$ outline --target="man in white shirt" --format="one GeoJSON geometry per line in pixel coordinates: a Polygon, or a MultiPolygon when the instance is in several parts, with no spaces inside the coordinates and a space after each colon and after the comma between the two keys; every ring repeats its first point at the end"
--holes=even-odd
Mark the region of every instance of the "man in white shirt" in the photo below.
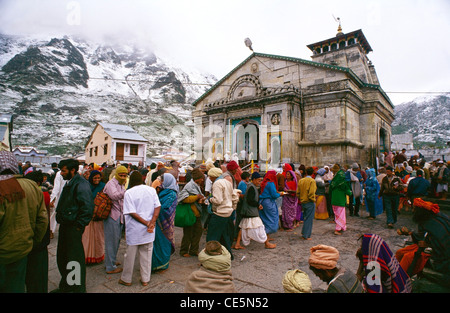
{"type": "Polygon", "coordinates": [[[139,257],[141,280],[142,286],[147,286],[150,280],[151,274],[151,266],[153,247],[153,242],[155,238],[155,226],[161,207],[158,196],[155,189],[142,183],[142,176],[138,171],[134,171],[130,177],[129,188],[125,193],[123,207],[123,212],[125,220],[125,227],[127,248],[124,261],[124,265],[122,275],[118,283],[129,287],[131,284],[136,253],[139,252],[139,257]]]}

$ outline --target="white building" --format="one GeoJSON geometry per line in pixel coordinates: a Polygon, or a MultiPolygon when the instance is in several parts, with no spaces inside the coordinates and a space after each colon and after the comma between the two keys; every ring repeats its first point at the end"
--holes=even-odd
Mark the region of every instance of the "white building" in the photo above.
{"type": "Polygon", "coordinates": [[[140,161],[145,165],[147,145],[148,141],[129,126],[125,125],[104,123],[98,123],[94,129],[85,147],[85,161],[87,164],[96,163],[100,165],[111,159],[116,162],[138,165],[140,161]]]}

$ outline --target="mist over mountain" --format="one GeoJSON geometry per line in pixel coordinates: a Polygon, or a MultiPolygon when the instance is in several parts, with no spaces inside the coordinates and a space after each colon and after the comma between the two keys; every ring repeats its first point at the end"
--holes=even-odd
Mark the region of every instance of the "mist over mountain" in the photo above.
{"type": "Polygon", "coordinates": [[[191,70],[184,70],[148,50],[131,45],[107,45],[70,37],[40,39],[0,34],[0,97],[2,112],[14,114],[14,127],[12,138],[13,146],[26,145],[49,151],[49,154],[72,155],[82,152],[87,139],[98,121],[130,125],[139,133],[149,140],[148,155],[156,155],[169,148],[182,148],[189,151],[192,143],[191,103],[218,80],[210,74],[191,70]]]}

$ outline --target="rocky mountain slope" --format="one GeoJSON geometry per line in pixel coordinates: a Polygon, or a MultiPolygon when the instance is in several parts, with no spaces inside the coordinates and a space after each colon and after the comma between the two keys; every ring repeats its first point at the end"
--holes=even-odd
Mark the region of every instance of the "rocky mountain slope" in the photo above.
{"type": "Polygon", "coordinates": [[[150,52],[134,46],[108,46],[67,37],[61,38],[37,39],[0,35],[0,92],[1,112],[14,113],[14,129],[12,138],[14,146],[25,145],[48,151],[53,155],[73,155],[84,151],[84,146],[97,122],[128,124],[150,141],[148,155],[156,155],[169,148],[179,148],[188,149],[192,143],[191,103],[218,80],[211,75],[192,71],[187,72],[150,52]]]}
{"type": "Polygon", "coordinates": [[[408,133],[413,134],[414,148],[417,149],[428,147],[442,148],[446,147],[446,143],[450,141],[450,94],[437,95],[417,98],[412,101],[395,106],[395,120],[392,126],[392,133],[397,134],[408,133]]]}

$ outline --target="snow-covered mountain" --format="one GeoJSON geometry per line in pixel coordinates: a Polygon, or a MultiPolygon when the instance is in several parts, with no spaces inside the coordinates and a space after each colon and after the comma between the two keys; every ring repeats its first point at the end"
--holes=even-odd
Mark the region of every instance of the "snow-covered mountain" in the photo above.
{"type": "Polygon", "coordinates": [[[0,94],[1,112],[14,113],[14,129],[12,137],[14,146],[25,145],[47,150],[52,154],[68,155],[83,152],[87,138],[91,133],[97,122],[128,124],[150,141],[148,155],[158,154],[169,148],[189,147],[186,143],[192,142],[191,103],[218,80],[210,74],[184,70],[151,52],[135,46],[109,46],[73,38],[34,38],[0,35],[0,94]]]}
{"type": "Polygon", "coordinates": [[[395,106],[395,120],[392,126],[392,133],[397,134],[408,133],[413,134],[414,146],[416,149],[429,146],[439,148],[446,147],[446,143],[450,141],[450,94],[438,94],[440,95],[426,96],[417,98],[412,101],[395,106]]]}

